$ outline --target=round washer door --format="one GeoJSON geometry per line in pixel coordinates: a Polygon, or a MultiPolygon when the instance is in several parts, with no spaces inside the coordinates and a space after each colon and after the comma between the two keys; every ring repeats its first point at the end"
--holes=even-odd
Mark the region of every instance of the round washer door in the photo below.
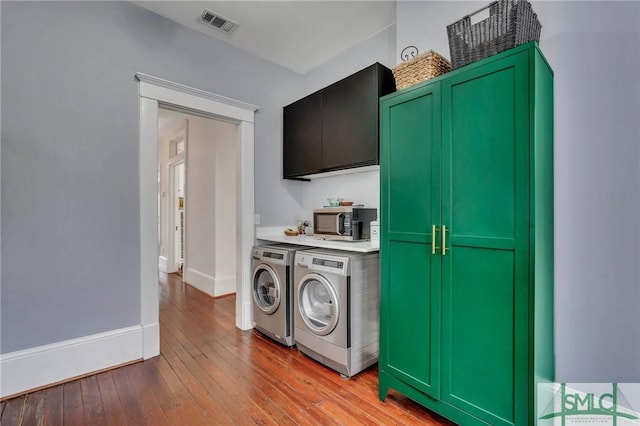
{"type": "Polygon", "coordinates": [[[280,284],[278,277],[272,268],[265,264],[261,264],[256,267],[253,274],[253,298],[256,305],[266,314],[271,314],[276,311],[280,304],[281,297],[280,284]]]}
{"type": "Polygon", "coordinates": [[[298,300],[297,298],[299,312],[302,319],[313,334],[323,336],[329,334],[334,330],[339,319],[339,305],[337,295],[333,287],[326,278],[317,274],[308,274],[302,278],[298,285],[298,300]]]}

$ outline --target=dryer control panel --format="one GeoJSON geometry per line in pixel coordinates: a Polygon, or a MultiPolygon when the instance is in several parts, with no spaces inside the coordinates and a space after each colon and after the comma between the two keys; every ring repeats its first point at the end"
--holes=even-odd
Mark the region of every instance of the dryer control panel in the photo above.
{"type": "Polygon", "coordinates": [[[324,255],[320,256],[316,254],[306,254],[302,252],[298,252],[296,255],[296,266],[306,268],[312,271],[322,272],[340,275],[347,275],[348,273],[349,259],[333,256],[326,256],[324,255]]]}

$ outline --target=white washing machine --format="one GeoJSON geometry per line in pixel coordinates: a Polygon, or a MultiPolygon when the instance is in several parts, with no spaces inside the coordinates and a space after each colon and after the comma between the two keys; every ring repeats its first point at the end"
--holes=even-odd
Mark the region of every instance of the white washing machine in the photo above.
{"type": "Polygon", "coordinates": [[[307,247],[284,244],[277,245],[254,246],[252,250],[252,283],[253,305],[252,311],[255,328],[263,334],[284,345],[289,346],[294,346],[293,333],[293,270],[292,265],[296,251],[307,247]]]}
{"type": "Polygon", "coordinates": [[[377,362],[379,351],[379,253],[358,253],[326,249],[311,249],[296,253],[294,271],[295,288],[294,303],[294,338],[299,351],[348,377],[352,376],[377,362]]]}

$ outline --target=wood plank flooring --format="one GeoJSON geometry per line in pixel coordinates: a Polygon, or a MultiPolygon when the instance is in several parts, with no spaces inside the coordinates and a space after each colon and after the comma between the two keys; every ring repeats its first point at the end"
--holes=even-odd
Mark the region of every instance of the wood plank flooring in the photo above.
{"type": "Polygon", "coordinates": [[[181,282],[178,276],[160,274],[160,321],[161,355],[152,359],[108,371],[4,401],[0,405],[0,424],[4,426],[25,425],[328,425],[449,425],[453,424],[392,390],[385,402],[379,401],[377,390],[377,370],[375,366],[347,380],[335,372],[292,349],[276,343],[254,331],[241,331],[235,328],[235,297],[212,298],[181,282]]]}

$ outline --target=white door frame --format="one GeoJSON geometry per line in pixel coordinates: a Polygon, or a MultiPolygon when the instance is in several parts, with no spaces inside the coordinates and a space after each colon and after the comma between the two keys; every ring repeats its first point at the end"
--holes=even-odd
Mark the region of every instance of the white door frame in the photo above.
{"type": "Polygon", "coordinates": [[[139,82],[140,116],[139,155],[140,249],[141,324],[143,331],[143,358],[147,359],[160,354],[159,321],[157,219],[157,180],[158,110],[159,104],[171,106],[237,123],[239,136],[237,147],[237,162],[236,233],[237,237],[236,258],[236,326],[243,330],[252,328],[251,313],[250,255],[254,240],[254,119],[256,106],[137,72],[136,77],[139,82]]]}

